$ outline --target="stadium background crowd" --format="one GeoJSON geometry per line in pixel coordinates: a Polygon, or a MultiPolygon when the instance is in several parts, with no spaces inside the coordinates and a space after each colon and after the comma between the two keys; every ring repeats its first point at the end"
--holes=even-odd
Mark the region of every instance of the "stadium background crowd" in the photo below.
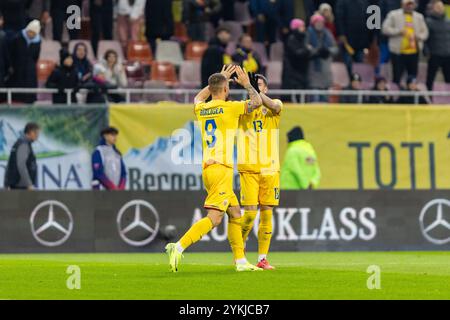
{"type": "MultiPolygon", "coordinates": [[[[271,88],[294,89],[343,89],[350,90],[371,89],[379,91],[394,89],[414,91],[427,90],[449,91],[450,80],[450,1],[424,0],[348,0],[321,1],[303,0],[78,0],[2,0],[0,4],[0,87],[21,88],[45,87],[58,89],[59,93],[53,95],[53,103],[66,103],[65,89],[74,89],[72,100],[86,103],[120,102],[125,99],[122,95],[107,93],[110,88],[198,88],[206,83],[208,76],[220,69],[224,63],[238,63],[250,71],[267,75],[271,88]],[[383,24],[381,30],[368,30],[367,25],[367,7],[373,4],[380,6],[383,24]],[[71,16],[66,13],[67,7],[74,4],[82,8],[81,29],[65,30],[65,21],[71,16]],[[77,94],[78,89],[88,89],[84,97],[77,94]]],[[[414,103],[414,96],[401,96],[398,100],[388,96],[363,97],[366,103],[414,103]]],[[[342,96],[337,100],[332,97],[310,96],[308,101],[358,103],[357,96],[342,96]]],[[[14,94],[14,102],[31,103],[49,98],[41,94],[14,94]]],[[[430,103],[430,98],[421,97],[419,103],[430,103]]]]}

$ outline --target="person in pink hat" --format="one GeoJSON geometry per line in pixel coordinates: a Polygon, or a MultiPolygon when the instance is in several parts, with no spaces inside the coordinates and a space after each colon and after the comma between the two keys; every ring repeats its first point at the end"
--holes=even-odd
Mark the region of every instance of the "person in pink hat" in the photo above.
{"type": "MultiPolygon", "coordinates": [[[[314,14],[310,20],[310,26],[308,27],[307,34],[308,43],[312,48],[311,59],[308,71],[308,78],[309,88],[316,89],[328,89],[333,85],[333,80],[331,68],[332,58],[338,54],[338,48],[334,38],[330,31],[325,28],[325,18],[319,14],[314,14]]],[[[325,97],[315,97],[313,101],[320,101],[325,100],[325,97]]]]}
{"type": "Polygon", "coordinates": [[[290,27],[291,31],[285,43],[285,46],[283,62],[282,85],[282,89],[304,89],[308,87],[307,79],[308,65],[311,49],[307,42],[305,21],[299,19],[293,19],[290,23],[290,27]]]}

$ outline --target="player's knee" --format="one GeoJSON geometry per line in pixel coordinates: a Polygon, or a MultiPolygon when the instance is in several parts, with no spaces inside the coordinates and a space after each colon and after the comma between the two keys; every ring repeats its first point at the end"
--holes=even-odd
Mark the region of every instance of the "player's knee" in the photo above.
{"type": "Polygon", "coordinates": [[[258,207],[256,206],[244,206],[244,210],[249,211],[257,211],[258,209],[258,207]]]}
{"type": "Polygon", "coordinates": [[[241,212],[240,206],[234,206],[229,208],[227,212],[230,218],[238,219],[242,217],[241,212]]]}
{"type": "Polygon", "coordinates": [[[273,207],[271,206],[260,205],[262,206],[260,208],[261,212],[268,211],[273,211],[273,207]]]}
{"type": "Polygon", "coordinates": [[[211,221],[214,227],[216,227],[220,225],[223,219],[223,213],[215,212],[210,212],[209,214],[208,212],[208,217],[211,221]]]}

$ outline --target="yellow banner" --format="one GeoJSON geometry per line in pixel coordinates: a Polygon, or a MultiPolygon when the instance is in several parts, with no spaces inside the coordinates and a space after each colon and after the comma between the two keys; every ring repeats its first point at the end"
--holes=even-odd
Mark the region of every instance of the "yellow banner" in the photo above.
{"type": "MultiPolygon", "coordinates": [[[[434,106],[422,107],[410,106],[310,105],[286,105],[282,114],[280,133],[280,159],[283,160],[287,145],[286,134],[292,127],[299,125],[304,129],[306,140],[312,143],[317,153],[322,175],[320,189],[450,189],[450,108],[446,106],[434,106]]],[[[194,121],[193,106],[170,103],[147,105],[115,105],[110,108],[110,124],[120,130],[118,147],[126,155],[133,148],[141,149],[153,144],[163,137],[167,138],[177,129],[185,127],[189,122],[194,121]]]]}

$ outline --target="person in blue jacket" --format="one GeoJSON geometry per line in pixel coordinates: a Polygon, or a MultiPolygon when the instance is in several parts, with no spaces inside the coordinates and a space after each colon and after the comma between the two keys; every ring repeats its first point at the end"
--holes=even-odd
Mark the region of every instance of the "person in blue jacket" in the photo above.
{"type": "Polygon", "coordinates": [[[101,131],[101,139],[99,144],[94,151],[92,155],[92,168],[93,172],[92,189],[97,190],[103,189],[110,190],[124,190],[126,186],[126,175],[127,177],[126,168],[121,153],[115,146],[119,132],[115,127],[107,127],[101,131]]]}

